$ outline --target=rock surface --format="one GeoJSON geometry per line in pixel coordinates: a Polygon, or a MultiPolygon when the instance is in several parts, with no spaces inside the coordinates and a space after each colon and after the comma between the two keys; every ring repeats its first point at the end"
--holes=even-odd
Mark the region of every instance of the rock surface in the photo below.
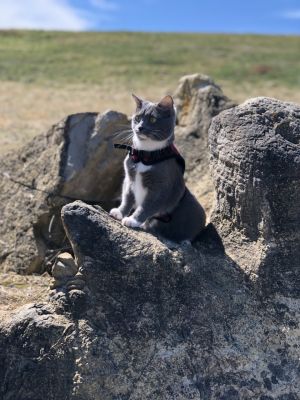
{"type": "Polygon", "coordinates": [[[210,129],[210,147],[213,179],[217,188],[216,203],[212,219],[225,244],[227,252],[250,274],[251,278],[260,280],[264,293],[276,292],[286,296],[300,297],[300,277],[299,270],[300,246],[300,106],[267,98],[255,98],[239,106],[224,112],[214,119],[210,129]]]}
{"type": "MultiPolygon", "coordinates": [[[[57,261],[61,263],[53,274],[60,282],[51,292],[48,302],[27,305],[3,319],[0,328],[0,400],[39,400],[158,400],[298,400],[300,391],[300,340],[299,251],[300,107],[272,99],[260,98],[223,112],[212,121],[209,136],[212,172],[216,191],[216,202],[211,223],[193,244],[174,245],[162,242],[146,232],[127,228],[111,218],[101,207],[77,201],[62,207],[63,230],[72,246],[72,255],[61,256],[57,261]]],[[[47,159],[42,151],[40,164],[31,166],[24,158],[24,169],[17,178],[23,178],[27,171],[37,171],[38,188],[52,189],[54,195],[47,197],[48,208],[58,203],[57,212],[64,203],[61,196],[64,179],[51,187],[51,180],[43,181],[43,167],[47,159]]],[[[33,215],[38,218],[45,210],[24,193],[12,185],[11,195],[22,196],[33,209],[33,215]]],[[[50,163],[52,177],[65,176],[74,179],[64,168],[57,170],[57,163],[50,163]]],[[[68,146],[54,147],[52,157],[59,159],[68,146]]],[[[10,202],[9,206],[18,221],[19,215],[10,202]]],[[[185,116],[179,105],[179,116],[185,116]]],[[[48,144],[45,136],[43,149],[48,144]]]]}
{"type": "MultiPolygon", "coordinates": [[[[53,268],[54,283],[48,302],[26,305],[2,319],[0,329],[0,400],[39,400],[145,400],[296,400],[300,398],[300,294],[299,289],[300,227],[300,106],[271,99],[259,98],[223,112],[214,118],[209,131],[211,167],[216,193],[216,201],[210,224],[193,244],[176,245],[162,242],[146,232],[127,228],[111,218],[101,207],[78,201],[69,203],[80,183],[80,197],[87,199],[92,194],[99,203],[105,190],[112,199],[120,185],[123,153],[114,153],[107,164],[101,162],[112,149],[111,133],[129,123],[126,116],[116,113],[78,115],[70,117],[23,149],[18,157],[23,169],[17,169],[15,158],[9,157],[1,161],[1,171],[6,174],[1,183],[1,223],[2,260],[8,268],[15,263],[21,272],[23,265],[40,266],[38,257],[47,249],[60,245],[66,236],[72,247],[72,254],[63,254],[57,258],[53,268]],[[89,173],[100,165],[99,179],[89,179],[89,173]],[[118,178],[110,182],[106,178],[115,174],[118,178]],[[12,249],[21,249],[16,258],[12,249]],[[21,225],[23,230],[13,231],[21,225]]],[[[192,167],[187,176],[188,183],[197,184],[196,178],[207,173],[206,136],[213,115],[230,105],[211,81],[195,76],[184,79],[176,99],[179,119],[177,130],[178,138],[187,144],[181,148],[192,167]]],[[[206,195],[198,185],[200,199],[206,195]]]]}
{"type": "Polygon", "coordinates": [[[50,288],[55,288],[66,285],[66,283],[73,280],[78,271],[78,267],[75,261],[70,253],[65,252],[58,255],[55,260],[52,266],[51,270],[51,274],[54,280],[50,288]]]}
{"type": "Polygon", "coordinates": [[[60,219],[61,206],[76,199],[98,202],[105,207],[111,206],[120,188],[122,176],[122,162],[123,154],[114,152],[112,144],[113,133],[124,129],[130,125],[126,115],[110,111],[103,114],[87,113],[70,116],[53,127],[45,134],[38,136],[16,154],[10,153],[0,160],[0,259],[1,269],[5,271],[14,270],[20,273],[40,272],[44,269],[43,264],[46,252],[51,250],[68,246],[60,219]]]}
{"type": "Polygon", "coordinates": [[[213,117],[217,115],[224,110],[233,107],[235,104],[223,94],[221,89],[210,77],[200,74],[195,74],[182,77],[176,90],[174,96],[177,112],[177,118],[178,122],[175,133],[176,142],[186,161],[186,181],[188,186],[204,207],[207,214],[209,214],[212,207],[214,192],[214,188],[209,169],[208,132],[213,117]]]}
{"type": "Polygon", "coordinates": [[[297,399],[300,389],[299,352],[299,299],[291,299],[276,295],[272,299],[259,296],[244,271],[225,255],[220,242],[211,226],[193,247],[188,244],[171,249],[149,234],[124,227],[99,208],[77,202],[64,206],[62,213],[63,222],[87,286],[85,290],[54,291],[49,304],[38,304],[25,307],[2,325],[0,333],[0,365],[5,365],[0,370],[0,395],[1,399],[94,400],[129,399],[133,400],[214,399],[297,399]]]}

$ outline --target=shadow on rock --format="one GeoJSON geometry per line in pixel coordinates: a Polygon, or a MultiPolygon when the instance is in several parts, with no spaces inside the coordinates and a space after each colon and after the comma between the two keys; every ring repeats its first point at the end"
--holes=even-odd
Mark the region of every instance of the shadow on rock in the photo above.
{"type": "Polygon", "coordinates": [[[244,270],[256,284],[263,296],[278,294],[299,299],[300,293],[299,287],[300,279],[299,259],[300,251],[300,207],[299,203],[300,193],[300,109],[298,105],[267,98],[257,98],[248,101],[241,105],[226,111],[214,118],[210,131],[211,168],[216,189],[216,202],[211,219],[224,242],[227,252],[244,270]]]}
{"type": "Polygon", "coordinates": [[[42,305],[29,316],[25,325],[22,313],[17,314],[5,324],[1,334],[1,362],[7,366],[1,385],[3,399],[17,398],[78,399],[126,399],[203,399],[225,398],[230,393],[239,393],[237,398],[257,399],[269,393],[273,395],[297,393],[299,389],[299,372],[296,366],[298,358],[294,346],[297,341],[297,327],[290,325],[289,330],[283,331],[287,318],[297,320],[297,312],[279,317],[274,305],[262,304],[245,280],[245,273],[224,252],[213,226],[207,227],[207,235],[200,238],[193,246],[186,244],[171,250],[151,234],[126,228],[101,209],[81,202],[76,202],[65,206],[62,211],[63,224],[74,251],[79,270],[87,284],[84,290],[54,290],[49,305],[42,305]],[[15,365],[16,356],[31,363],[39,357],[37,353],[42,347],[44,356],[40,379],[43,385],[23,386],[22,376],[26,376],[26,364],[15,365]],[[50,372],[60,367],[59,390],[55,393],[49,390],[54,378],[50,372]],[[43,341],[26,345],[32,333],[37,337],[44,337],[43,341]],[[11,334],[17,330],[18,336],[11,334]]]}

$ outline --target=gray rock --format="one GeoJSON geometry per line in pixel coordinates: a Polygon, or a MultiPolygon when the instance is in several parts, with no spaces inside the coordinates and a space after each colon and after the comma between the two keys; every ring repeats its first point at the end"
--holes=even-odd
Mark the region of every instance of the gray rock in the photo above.
{"type": "Polygon", "coordinates": [[[182,77],[176,90],[174,96],[177,112],[178,123],[175,131],[176,143],[186,161],[186,181],[188,186],[196,196],[203,206],[209,215],[213,203],[214,189],[209,169],[208,131],[212,118],[224,110],[233,107],[235,104],[224,95],[220,87],[208,76],[199,74],[195,74],[182,77]]]}
{"type": "Polygon", "coordinates": [[[2,323],[0,329],[0,346],[1,350],[0,363],[1,386],[0,395],[1,400],[15,399],[22,400],[54,399],[61,400],[71,398],[73,386],[74,368],[74,351],[71,345],[75,346],[71,339],[74,339],[74,322],[62,315],[55,314],[54,307],[50,304],[30,304],[20,309],[17,314],[11,316],[11,321],[6,325],[2,323]],[[8,346],[6,351],[3,346],[8,346]]]}
{"type": "Polygon", "coordinates": [[[83,289],[85,286],[84,277],[83,279],[82,274],[78,273],[78,267],[76,263],[71,254],[65,252],[58,255],[55,260],[51,270],[51,274],[53,278],[53,281],[50,287],[51,289],[55,289],[61,287],[67,288],[70,290],[74,288],[83,289]]]}
{"type": "Polygon", "coordinates": [[[276,292],[286,296],[300,297],[300,277],[299,270],[300,246],[300,106],[268,98],[257,98],[222,113],[214,119],[210,129],[211,168],[217,191],[216,202],[212,220],[224,242],[228,254],[249,273],[250,277],[260,283],[264,294],[276,292]]]}
{"type": "MultiPolygon", "coordinates": [[[[216,203],[211,223],[192,245],[187,243],[173,247],[142,231],[127,228],[111,218],[101,207],[89,205],[79,201],[65,205],[62,209],[63,225],[80,271],[61,287],[52,290],[48,303],[28,305],[1,320],[0,332],[0,398],[4,400],[18,399],[23,400],[95,400],[132,400],[243,399],[247,400],[298,399],[300,391],[299,344],[300,299],[299,294],[299,213],[300,106],[269,99],[254,99],[244,105],[225,111],[214,119],[210,128],[211,163],[216,192],[216,203]]],[[[179,106],[179,116],[184,116],[179,106]]]]}
{"type": "Polygon", "coordinates": [[[52,268],[52,276],[56,279],[62,279],[72,277],[77,274],[78,268],[71,254],[65,252],[58,255],[52,268]]]}
{"type": "Polygon", "coordinates": [[[0,160],[0,262],[2,271],[14,270],[21,273],[41,272],[44,268],[43,264],[46,252],[54,249],[69,248],[60,220],[60,210],[63,205],[75,199],[98,202],[108,209],[112,206],[119,190],[122,178],[122,161],[124,154],[113,152],[112,140],[114,132],[122,130],[130,125],[126,116],[116,112],[110,111],[103,114],[88,113],[71,115],[53,127],[45,134],[36,137],[27,145],[16,153],[10,153],[0,160]]]}
{"type": "Polygon", "coordinates": [[[74,278],[69,280],[66,285],[66,286],[69,291],[74,289],[83,290],[85,287],[85,280],[82,279],[75,276],[74,278]]]}
{"type": "Polygon", "coordinates": [[[212,225],[193,247],[187,244],[172,250],[154,237],[142,231],[127,228],[111,218],[100,208],[76,202],[64,207],[62,211],[63,222],[88,290],[57,291],[49,304],[28,306],[2,323],[0,334],[0,368],[0,395],[2,399],[92,400],[100,398],[104,400],[122,399],[141,400],[234,399],[297,398],[300,390],[299,353],[299,299],[291,299],[276,295],[271,300],[260,297],[246,278],[246,273],[225,254],[212,225]]]}
{"type": "MultiPolygon", "coordinates": [[[[124,151],[113,151],[112,142],[114,132],[125,130],[129,127],[128,118],[123,114],[111,111],[103,114],[86,113],[70,116],[56,125],[47,133],[37,137],[17,153],[11,153],[0,160],[0,173],[2,177],[0,184],[0,269],[6,271],[12,270],[22,273],[44,272],[46,264],[51,269],[53,258],[58,251],[70,249],[60,222],[60,211],[62,206],[76,199],[99,203],[107,209],[112,207],[120,191],[123,172],[122,161],[125,155],[124,151]]],[[[197,74],[184,77],[180,80],[175,96],[178,113],[178,125],[176,129],[176,143],[186,159],[186,180],[189,187],[203,205],[208,213],[212,205],[213,188],[208,168],[207,134],[212,117],[227,107],[232,107],[233,103],[224,96],[221,90],[209,77],[197,74]]]]}

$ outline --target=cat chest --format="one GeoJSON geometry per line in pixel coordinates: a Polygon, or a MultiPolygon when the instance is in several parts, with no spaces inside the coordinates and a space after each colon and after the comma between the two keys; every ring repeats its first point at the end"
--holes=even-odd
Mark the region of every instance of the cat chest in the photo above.
{"type": "Polygon", "coordinates": [[[136,164],[135,165],[135,172],[133,176],[132,177],[132,190],[135,198],[136,206],[138,206],[142,205],[145,198],[147,194],[147,187],[145,187],[143,180],[143,176],[146,171],[147,173],[150,169],[151,171],[152,166],[147,166],[140,162],[136,164]]]}

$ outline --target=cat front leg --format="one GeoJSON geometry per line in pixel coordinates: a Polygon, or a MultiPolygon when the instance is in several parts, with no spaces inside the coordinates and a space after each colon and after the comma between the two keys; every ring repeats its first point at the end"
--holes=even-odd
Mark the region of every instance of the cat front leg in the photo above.
{"type": "Polygon", "coordinates": [[[125,226],[133,228],[142,227],[143,223],[141,223],[134,218],[133,216],[128,216],[130,217],[124,217],[122,220],[122,224],[125,226]]]}
{"type": "Polygon", "coordinates": [[[111,209],[109,213],[114,219],[118,220],[122,220],[123,216],[119,208],[115,208],[111,209]]]}
{"type": "Polygon", "coordinates": [[[125,216],[129,215],[130,212],[133,207],[134,203],[134,197],[133,193],[131,189],[129,180],[126,177],[123,184],[122,194],[122,198],[121,205],[117,208],[115,208],[111,209],[109,214],[114,218],[118,220],[122,220],[125,216]]]}
{"type": "Polygon", "coordinates": [[[147,202],[146,204],[142,206],[138,206],[132,215],[128,217],[123,218],[122,220],[122,224],[128,227],[136,228],[139,227],[144,227],[145,222],[146,223],[147,219],[151,217],[155,214],[156,210],[155,205],[149,202],[147,206],[147,202]]]}

